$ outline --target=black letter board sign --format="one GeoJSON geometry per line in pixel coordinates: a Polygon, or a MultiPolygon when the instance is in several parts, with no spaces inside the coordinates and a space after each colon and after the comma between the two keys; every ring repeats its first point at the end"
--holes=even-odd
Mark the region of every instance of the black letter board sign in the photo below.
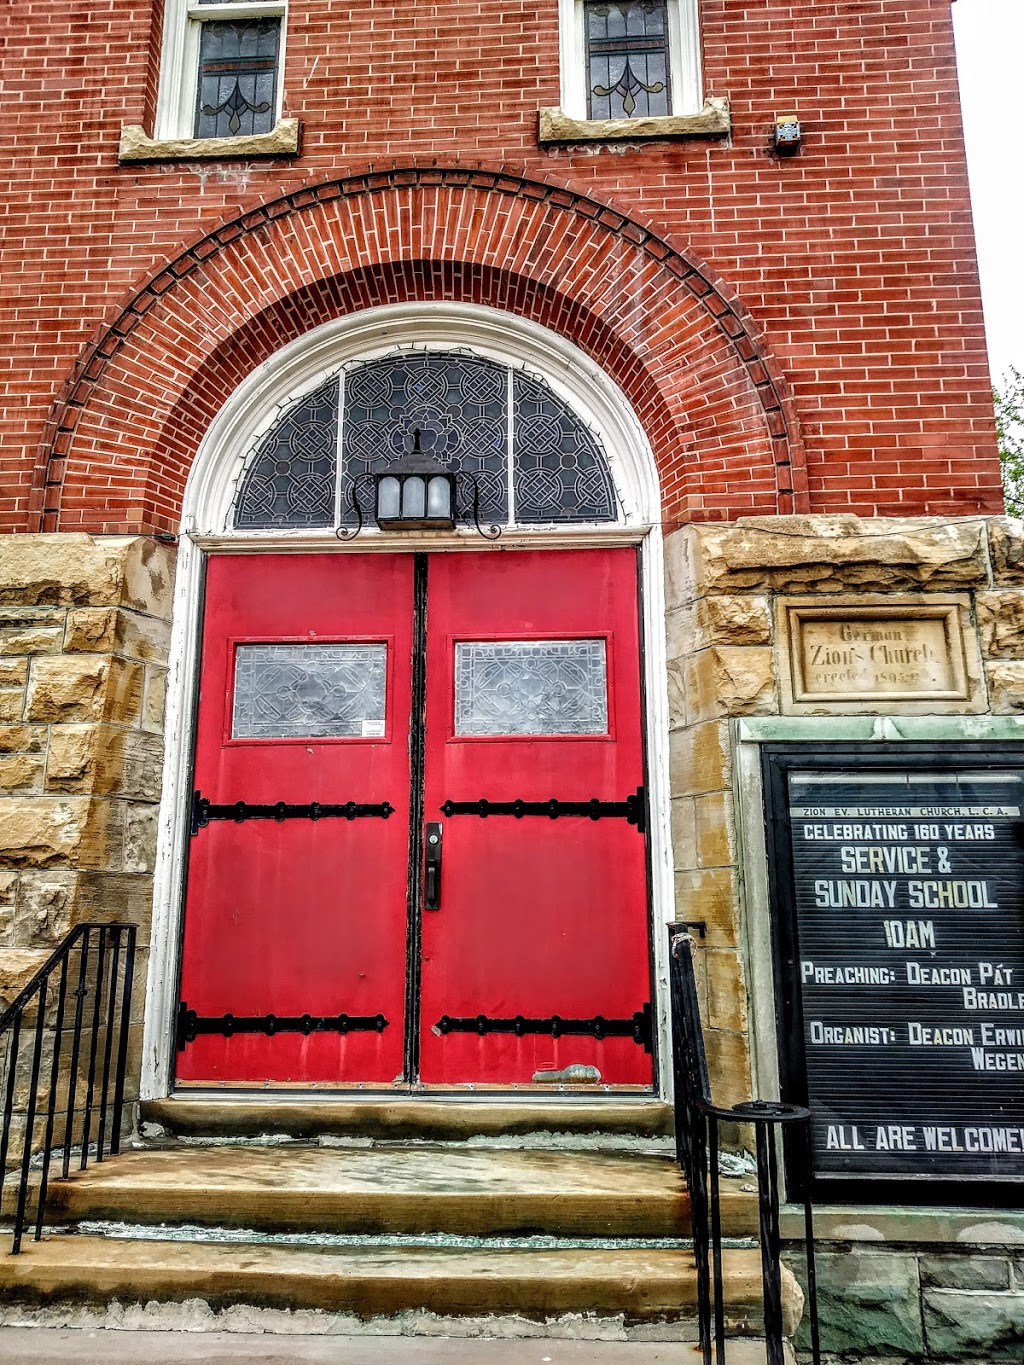
{"type": "Polygon", "coordinates": [[[1018,747],[873,745],[773,746],[764,752],[784,1098],[812,1108],[813,1179],[820,1195],[865,1197],[865,1181],[908,1181],[904,1195],[958,1202],[1009,1196],[1005,1183],[1024,1178],[1024,754],[1018,747]]]}

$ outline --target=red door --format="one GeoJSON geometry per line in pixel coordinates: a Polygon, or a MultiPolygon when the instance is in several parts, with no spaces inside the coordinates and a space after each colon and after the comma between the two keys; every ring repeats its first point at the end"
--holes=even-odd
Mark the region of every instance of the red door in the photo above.
{"type": "Polygon", "coordinates": [[[649,1026],[650,987],[643,800],[635,795],[643,782],[636,556],[633,550],[435,555],[429,571],[424,819],[440,825],[442,857],[436,909],[423,912],[420,1076],[425,1083],[521,1084],[573,1065],[595,1068],[604,1084],[651,1084],[652,1058],[640,1042],[649,1026]]]}
{"type": "Polygon", "coordinates": [[[208,568],[194,780],[196,792],[187,885],[178,1040],[178,1079],[185,1081],[363,1081],[391,1084],[403,1074],[405,1005],[413,568],[412,556],[259,555],[211,557],[208,568]]]}
{"type": "Polygon", "coordinates": [[[635,553],[617,551],[217,556],[208,565],[178,1031],[178,1079],[184,1083],[531,1085],[535,1077],[583,1064],[609,1085],[651,1085],[649,977],[640,684],[635,553]]]}

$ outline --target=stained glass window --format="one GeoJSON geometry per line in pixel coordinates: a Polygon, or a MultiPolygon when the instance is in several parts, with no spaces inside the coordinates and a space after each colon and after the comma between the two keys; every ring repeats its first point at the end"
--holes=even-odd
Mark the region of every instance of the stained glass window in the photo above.
{"type": "MultiPolygon", "coordinates": [[[[361,474],[382,470],[411,450],[414,431],[420,431],[420,446],[452,472],[465,471],[477,477],[481,519],[502,522],[508,517],[507,462],[507,369],[492,362],[456,353],[410,351],[354,367],[345,376],[341,504],[343,522],[355,520],[351,507],[351,480],[361,474]]],[[[372,514],[372,495],[367,488],[363,514],[372,514]]],[[[461,507],[464,516],[472,507],[461,507]]]]}
{"type": "Polygon", "coordinates": [[[236,503],[235,528],[330,527],[334,521],[339,381],[335,375],[313,393],[298,401],[261,441],[244,479],[236,503]]]}
{"type": "Polygon", "coordinates": [[[603,638],[564,641],[544,640],[457,643],[455,661],[455,733],[465,736],[606,734],[607,728],[606,650],[603,638]]]}
{"type": "Polygon", "coordinates": [[[206,20],[201,25],[194,136],[199,138],[241,136],[270,132],[276,123],[276,91],[281,25],[279,17],[234,21],[206,20]]]}
{"type": "Polygon", "coordinates": [[[605,459],[594,436],[542,380],[523,374],[516,374],[513,381],[514,401],[513,446],[516,521],[523,523],[565,522],[614,520],[616,514],[615,499],[605,459]]]}
{"type": "Polygon", "coordinates": [[[663,116],[670,112],[669,37],[666,0],[587,0],[584,7],[588,101],[588,114],[591,119],[606,119],[663,116]]]}
{"type": "Polygon", "coordinates": [[[295,738],[382,737],[385,733],[386,673],[386,643],[269,643],[237,646],[232,734],[236,738],[295,738]]]}
{"type": "MultiPolygon", "coordinates": [[[[618,507],[606,459],[598,437],[542,378],[465,352],[410,350],[351,365],[290,407],[255,447],[235,501],[234,524],[237,529],[312,528],[334,526],[336,504],[343,526],[357,523],[351,500],[354,483],[361,475],[383,471],[411,450],[418,431],[420,446],[451,472],[471,475],[476,482],[481,522],[526,524],[615,521],[618,507]]],[[[473,523],[473,488],[469,478],[458,483],[458,521],[473,523]]],[[[368,482],[357,486],[364,523],[373,525],[373,491],[368,482]]]]}

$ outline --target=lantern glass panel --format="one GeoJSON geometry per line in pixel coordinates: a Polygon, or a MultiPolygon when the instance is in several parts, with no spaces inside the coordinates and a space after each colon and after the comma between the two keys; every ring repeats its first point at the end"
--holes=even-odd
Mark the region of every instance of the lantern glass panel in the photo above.
{"type": "Polygon", "coordinates": [[[378,508],[377,513],[378,519],[393,519],[398,517],[400,513],[400,481],[391,475],[380,479],[378,495],[378,508]]]}
{"type": "Polygon", "coordinates": [[[404,481],[402,491],[402,516],[406,519],[423,519],[425,512],[425,483],[422,477],[416,476],[408,476],[404,481]]]}
{"type": "Polygon", "coordinates": [[[448,521],[452,519],[451,498],[451,486],[447,477],[443,476],[436,476],[430,479],[427,490],[427,518],[448,521]]]}

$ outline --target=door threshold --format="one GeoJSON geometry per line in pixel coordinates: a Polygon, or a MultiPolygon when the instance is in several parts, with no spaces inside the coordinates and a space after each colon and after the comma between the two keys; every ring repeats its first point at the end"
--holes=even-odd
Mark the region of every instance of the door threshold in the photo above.
{"type": "Polygon", "coordinates": [[[196,1082],[177,1085],[165,1099],[169,1101],[257,1101],[261,1103],[377,1104],[390,1102],[456,1104],[560,1105],[571,1104],[591,1105],[633,1103],[639,1105],[666,1102],[648,1087],[520,1087],[488,1088],[475,1086],[387,1087],[275,1083],[269,1084],[238,1082],[205,1083],[196,1082]]]}
{"type": "Polygon", "coordinates": [[[459,1140],[477,1136],[517,1136],[538,1132],[611,1134],[645,1138],[662,1137],[673,1131],[672,1106],[650,1094],[517,1096],[476,1094],[440,1096],[394,1092],[344,1094],[340,1093],[179,1089],[169,1098],[140,1102],[142,1122],[160,1125],[166,1132],[186,1137],[258,1137],[272,1134],[307,1139],[329,1136],[381,1139],[459,1140]]]}

